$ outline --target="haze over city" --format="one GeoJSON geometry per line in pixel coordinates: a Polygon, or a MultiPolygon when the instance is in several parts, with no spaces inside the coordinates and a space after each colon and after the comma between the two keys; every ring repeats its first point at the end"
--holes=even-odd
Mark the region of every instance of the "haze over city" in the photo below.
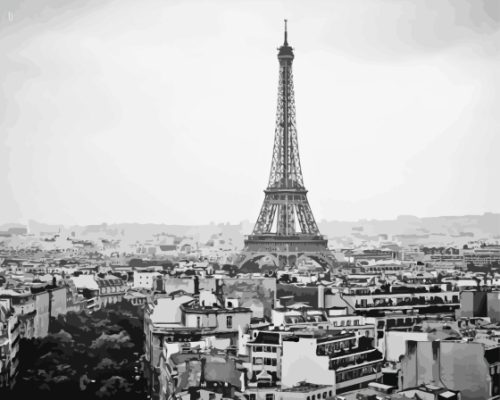
{"type": "Polygon", "coordinates": [[[256,220],[270,168],[275,118],[277,81],[275,49],[282,41],[282,18],[289,19],[289,40],[295,51],[294,73],[300,154],[310,203],[317,219],[354,220],[365,218],[394,218],[401,213],[425,216],[476,214],[500,211],[499,173],[500,119],[496,97],[499,87],[499,3],[495,1],[352,1],[288,2],[198,1],[188,2],[140,1],[65,1],[23,2],[4,0],[0,5],[0,131],[0,184],[2,191],[0,223],[34,220],[50,223],[152,222],[178,224],[256,220]]]}

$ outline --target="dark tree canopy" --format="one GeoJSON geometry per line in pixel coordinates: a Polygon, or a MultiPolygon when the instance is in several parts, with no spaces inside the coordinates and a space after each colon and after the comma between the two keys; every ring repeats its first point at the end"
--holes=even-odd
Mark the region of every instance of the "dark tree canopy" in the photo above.
{"type": "Polygon", "coordinates": [[[91,314],[86,312],[71,312],[51,320],[49,335],[42,339],[21,339],[20,344],[19,376],[11,398],[66,399],[112,399],[129,400],[141,398],[146,393],[144,380],[136,372],[141,369],[140,360],[143,343],[143,317],[142,310],[125,301],[97,311],[91,314]]]}

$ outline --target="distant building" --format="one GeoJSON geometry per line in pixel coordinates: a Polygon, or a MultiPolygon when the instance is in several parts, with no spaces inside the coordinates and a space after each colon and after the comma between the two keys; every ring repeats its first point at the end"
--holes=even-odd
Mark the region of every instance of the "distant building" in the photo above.
{"type": "Polygon", "coordinates": [[[158,272],[140,271],[133,271],[133,288],[142,288],[151,290],[155,288],[156,280],[162,275],[158,272]]]}
{"type": "Polygon", "coordinates": [[[500,291],[494,290],[465,290],[460,293],[460,307],[456,312],[457,318],[477,318],[483,317],[490,318],[492,322],[500,322],[500,291]]]}
{"type": "Polygon", "coordinates": [[[132,305],[137,306],[141,306],[147,303],[148,295],[145,294],[137,291],[128,291],[124,296],[124,300],[130,302],[132,305]]]}
{"type": "Polygon", "coordinates": [[[472,249],[463,249],[463,257],[465,265],[467,266],[471,265],[475,267],[483,267],[500,266],[500,246],[494,246],[488,247],[472,249]]]}
{"type": "Polygon", "coordinates": [[[460,306],[459,291],[444,290],[440,287],[434,286],[416,288],[411,285],[401,286],[392,288],[388,291],[383,291],[379,288],[359,287],[352,287],[344,288],[343,291],[325,291],[325,307],[328,308],[334,306],[347,306],[349,313],[365,314],[399,310],[404,311],[418,310],[421,314],[438,312],[452,314],[460,306]]]}
{"type": "Polygon", "coordinates": [[[96,282],[99,289],[99,301],[100,307],[105,307],[109,304],[114,304],[122,301],[124,296],[128,289],[128,287],[123,280],[112,275],[109,275],[104,278],[96,278],[96,282]]]}

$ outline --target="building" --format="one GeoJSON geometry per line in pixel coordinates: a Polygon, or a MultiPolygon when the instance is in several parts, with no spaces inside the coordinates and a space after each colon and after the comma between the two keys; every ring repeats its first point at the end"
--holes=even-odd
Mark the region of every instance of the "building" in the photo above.
{"type": "Polygon", "coordinates": [[[105,307],[109,304],[114,304],[123,300],[125,294],[128,290],[128,287],[125,281],[113,275],[108,275],[102,278],[92,275],[80,275],[71,278],[72,281],[78,293],[83,295],[87,301],[86,308],[93,310],[97,309],[101,307],[105,307]]]}
{"type": "Polygon", "coordinates": [[[48,335],[50,322],[50,297],[49,292],[45,291],[41,291],[43,292],[34,293],[36,314],[34,318],[34,327],[35,331],[34,336],[37,337],[44,337],[48,335]]]}
{"type": "Polygon", "coordinates": [[[11,390],[15,384],[18,371],[19,361],[19,345],[20,335],[19,331],[20,327],[20,323],[13,309],[9,305],[8,301],[0,299],[0,396],[3,391],[11,390]]]}
{"type": "Polygon", "coordinates": [[[56,317],[59,315],[64,315],[67,313],[68,297],[68,288],[65,286],[52,286],[47,289],[49,294],[50,300],[50,317],[56,317]]]}
{"type": "Polygon", "coordinates": [[[369,382],[375,381],[381,378],[381,369],[383,361],[383,354],[372,346],[372,339],[363,337],[353,333],[333,333],[323,330],[309,332],[305,330],[283,339],[282,374],[282,386],[291,387],[302,381],[324,385],[334,385],[337,393],[367,386],[369,382]]]}
{"type": "Polygon", "coordinates": [[[161,275],[159,272],[143,271],[137,271],[137,270],[133,272],[133,288],[138,289],[142,288],[152,290],[155,288],[156,282],[161,275]]]}
{"type": "Polygon", "coordinates": [[[248,387],[273,387],[281,385],[282,367],[283,337],[292,335],[291,331],[254,331],[253,336],[253,340],[248,341],[247,344],[249,351],[249,362],[247,367],[249,372],[248,387]]]}
{"type": "Polygon", "coordinates": [[[347,287],[340,291],[325,291],[325,307],[338,306],[344,307],[347,306],[349,313],[358,314],[376,314],[382,312],[399,310],[400,311],[417,311],[421,314],[430,313],[446,313],[453,315],[455,311],[460,305],[459,292],[454,290],[447,290],[435,285],[423,285],[417,288],[408,285],[381,291],[380,287],[347,287]]]}
{"type": "Polygon", "coordinates": [[[459,318],[476,318],[487,317],[493,322],[500,322],[500,291],[494,290],[465,290],[460,293],[460,307],[456,312],[456,316],[459,318]]]}
{"type": "Polygon", "coordinates": [[[124,300],[130,302],[132,305],[137,306],[142,306],[146,304],[148,299],[148,295],[145,294],[137,291],[128,291],[124,296],[124,300]]]}
{"type": "Polygon", "coordinates": [[[471,249],[467,249],[463,250],[463,256],[464,262],[466,266],[483,267],[500,266],[500,246],[486,246],[486,247],[471,249]]]}
{"type": "Polygon", "coordinates": [[[0,300],[5,300],[5,304],[8,304],[8,307],[13,309],[20,323],[19,331],[21,338],[31,338],[35,337],[35,322],[36,310],[35,295],[24,289],[4,289],[0,291],[0,300]]]}
{"type": "Polygon", "coordinates": [[[481,343],[457,341],[453,340],[435,341],[418,341],[408,340],[406,351],[401,363],[401,385],[403,390],[431,384],[460,392],[462,400],[483,399],[500,399],[500,345],[488,346],[481,343]]]}
{"type": "Polygon", "coordinates": [[[319,400],[323,399],[332,400],[334,399],[335,389],[333,385],[319,385],[306,382],[301,382],[293,387],[285,388],[281,387],[271,388],[247,388],[244,392],[245,399],[250,400],[319,400]]]}
{"type": "Polygon", "coordinates": [[[183,398],[183,392],[194,393],[201,389],[215,393],[212,398],[216,399],[215,392],[220,394],[224,398],[234,398],[235,391],[240,391],[244,383],[243,373],[240,360],[226,351],[211,350],[205,351],[182,350],[174,354],[168,355],[165,348],[160,358],[159,369],[159,400],[165,400],[183,398]]]}
{"type": "Polygon", "coordinates": [[[223,299],[217,294],[202,290],[196,297],[189,295],[183,291],[176,292],[172,292],[169,296],[156,297],[146,308],[144,319],[145,345],[145,359],[149,369],[147,373],[151,392],[154,394],[158,393],[160,378],[160,356],[165,349],[170,349],[169,357],[179,351],[182,346],[205,348],[215,347],[219,349],[236,348],[240,331],[244,330],[250,325],[252,312],[249,308],[239,307],[237,299],[223,299]]]}

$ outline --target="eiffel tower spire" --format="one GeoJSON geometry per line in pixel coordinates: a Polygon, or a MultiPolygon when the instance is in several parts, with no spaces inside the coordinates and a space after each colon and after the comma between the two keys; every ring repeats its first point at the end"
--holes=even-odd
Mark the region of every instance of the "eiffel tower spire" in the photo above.
{"type": "Polygon", "coordinates": [[[288,254],[291,250],[298,256],[307,252],[328,253],[327,241],[321,236],[308,201],[300,163],[296,122],[295,101],[292,68],[294,57],[293,49],[288,42],[287,20],[285,20],[284,43],[278,50],[279,74],[278,94],[274,143],[270,175],[268,185],[265,191],[265,198],[256,223],[252,233],[245,242],[245,251],[267,251],[277,255],[288,254]]]}

